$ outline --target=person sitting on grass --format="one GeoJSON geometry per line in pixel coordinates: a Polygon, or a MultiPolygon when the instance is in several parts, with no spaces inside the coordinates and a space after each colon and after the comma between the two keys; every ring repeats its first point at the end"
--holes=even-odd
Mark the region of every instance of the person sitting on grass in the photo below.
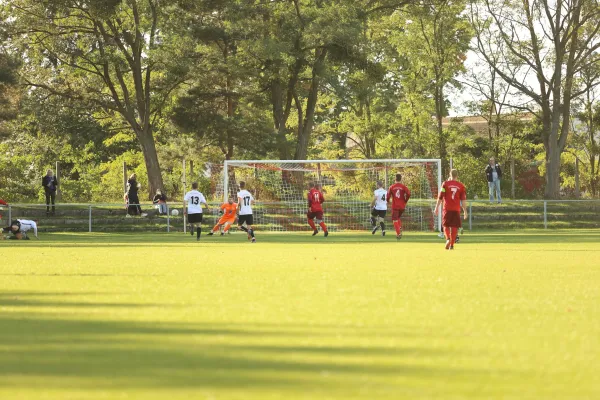
{"type": "Polygon", "coordinates": [[[167,199],[166,195],[162,193],[163,192],[159,189],[158,189],[153,199],[153,205],[154,203],[156,209],[158,209],[160,215],[167,214],[167,202],[166,204],[167,199]]]}

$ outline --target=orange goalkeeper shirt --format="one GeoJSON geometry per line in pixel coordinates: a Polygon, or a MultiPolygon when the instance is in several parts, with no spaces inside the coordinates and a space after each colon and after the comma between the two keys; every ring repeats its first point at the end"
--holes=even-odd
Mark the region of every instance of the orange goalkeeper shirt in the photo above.
{"type": "Polygon", "coordinates": [[[223,218],[226,219],[234,219],[236,215],[237,209],[237,204],[235,203],[231,204],[227,203],[223,203],[220,208],[223,210],[223,218]]]}

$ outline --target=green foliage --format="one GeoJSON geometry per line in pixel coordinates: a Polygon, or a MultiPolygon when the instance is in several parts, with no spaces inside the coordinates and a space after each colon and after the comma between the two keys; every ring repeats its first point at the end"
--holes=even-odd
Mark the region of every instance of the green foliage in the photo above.
{"type": "MultiPolygon", "coordinates": [[[[39,182],[46,169],[59,162],[63,202],[122,202],[122,162],[136,172],[144,190],[160,188],[172,199],[183,194],[183,158],[196,166],[186,181],[198,180],[208,193],[215,191],[201,173],[205,163],[221,164],[224,159],[299,158],[325,159],[366,158],[453,158],[472,196],[486,197],[487,185],[482,171],[489,156],[494,155],[504,168],[503,193],[510,192],[508,166],[515,159],[516,197],[536,197],[540,174],[545,174],[542,128],[537,121],[525,122],[515,113],[495,113],[491,101],[471,100],[469,106],[480,116],[494,115],[489,125],[493,132],[474,132],[458,121],[442,126],[439,120],[450,112],[449,89],[461,87],[457,78],[465,72],[465,62],[473,32],[465,13],[466,1],[435,0],[424,2],[313,0],[255,2],[216,0],[133,0],[53,1],[15,0],[0,4],[0,176],[0,195],[12,201],[40,201],[44,196],[39,182]]],[[[573,193],[575,156],[580,160],[581,192],[594,196],[600,192],[598,131],[600,108],[595,100],[577,102],[577,115],[588,127],[574,129],[561,176],[566,195],[573,193]]],[[[576,86],[593,88],[598,77],[592,64],[576,76],[576,86]]],[[[370,187],[371,181],[339,176],[351,188],[370,187]]],[[[257,189],[272,197],[267,188],[256,181],[257,189]]]]}

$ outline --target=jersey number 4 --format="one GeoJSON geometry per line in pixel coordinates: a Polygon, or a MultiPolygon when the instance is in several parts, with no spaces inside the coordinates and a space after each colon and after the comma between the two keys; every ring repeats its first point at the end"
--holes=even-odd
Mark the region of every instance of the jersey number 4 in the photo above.
{"type": "Polygon", "coordinates": [[[386,201],[386,194],[383,194],[381,198],[381,201],[386,201]]]}

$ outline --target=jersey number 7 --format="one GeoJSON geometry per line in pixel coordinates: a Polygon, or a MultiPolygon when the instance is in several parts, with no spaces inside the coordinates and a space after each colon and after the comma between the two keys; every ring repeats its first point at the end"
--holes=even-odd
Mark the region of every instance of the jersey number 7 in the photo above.
{"type": "Polygon", "coordinates": [[[452,194],[452,198],[454,201],[457,191],[458,193],[458,188],[454,187],[453,187],[450,189],[452,194]]]}

